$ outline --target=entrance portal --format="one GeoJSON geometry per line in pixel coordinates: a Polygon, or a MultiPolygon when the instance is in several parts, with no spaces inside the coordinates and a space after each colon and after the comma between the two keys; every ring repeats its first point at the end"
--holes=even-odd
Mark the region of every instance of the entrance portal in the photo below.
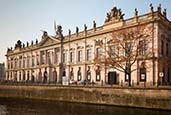
{"type": "Polygon", "coordinates": [[[114,72],[109,72],[108,75],[108,84],[117,84],[117,74],[114,70],[114,72]]]}

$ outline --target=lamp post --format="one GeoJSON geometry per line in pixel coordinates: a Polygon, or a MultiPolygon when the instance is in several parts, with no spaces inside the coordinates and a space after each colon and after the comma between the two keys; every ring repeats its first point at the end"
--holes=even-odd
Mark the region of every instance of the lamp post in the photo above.
{"type": "Polygon", "coordinates": [[[59,83],[63,84],[62,83],[62,79],[63,67],[63,42],[64,38],[62,32],[62,26],[60,25],[57,26],[57,31],[56,32],[59,37],[61,41],[61,50],[60,51],[61,55],[60,59],[61,57],[60,70],[59,79],[59,83]]]}

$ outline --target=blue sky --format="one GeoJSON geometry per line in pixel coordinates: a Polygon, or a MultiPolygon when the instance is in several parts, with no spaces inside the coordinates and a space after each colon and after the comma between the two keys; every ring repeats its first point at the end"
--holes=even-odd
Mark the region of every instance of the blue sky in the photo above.
{"type": "Polygon", "coordinates": [[[75,32],[75,28],[77,25],[81,31],[86,23],[89,29],[90,27],[91,29],[93,20],[96,20],[97,26],[101,26],[104,22],[106,14],[112,7],[116,6],[121,9],[125,14],[125,19],[130,17],[134,15],[134,9],[137,8],[140,14],[148,13],[149,9],[149,3],[153,3],[155,11],[159,3],[161,3],[163,9],[167,7],[167,15],[170,21],[171,19],[171,0],[0,0],[0,62],[5,62],[5,56],[7,47],[13,47],[17,40],[21,39],[20,40],[25,43],[28,41],[31,42],[31,40],[41,39],[42,32],[39,30],[46,30],[49,34],[54,35],[54,21],[55,19],[57,24],[61,24],[63,26],[64,34],[68,33],[68,29],[71,29],[72,33],[75,32]]]}

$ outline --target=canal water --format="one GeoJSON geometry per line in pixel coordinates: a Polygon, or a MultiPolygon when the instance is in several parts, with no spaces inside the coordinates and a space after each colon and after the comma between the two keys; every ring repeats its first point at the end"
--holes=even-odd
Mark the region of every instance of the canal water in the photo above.
{"type": "Polygon", "coordinates": [[[16,99],[0,98],[0,115],[171,115],[171,111],[164,111],[158,110],[144,109],[121,107],[108,106],[92,105],[76,103],[57,102],[51,101],[30,100],[16,99]]]}

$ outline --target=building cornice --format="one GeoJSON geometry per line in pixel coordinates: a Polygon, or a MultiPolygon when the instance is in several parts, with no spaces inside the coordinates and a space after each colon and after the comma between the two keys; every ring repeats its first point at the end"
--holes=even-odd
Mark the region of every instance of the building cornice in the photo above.
{"type": "MultiPolygon", "coordinates": [[[[89,29],[85,34],[85,31],[82,31],[78,33],[78,36],[76,36],[76,33],[69,35],[64,36],[64,44],[66,44],[70,42],[74,42],[80,40],[87,39],[95,36],[99,36],[101,35],[110,33],[115,31],[119,31],[125,29],[134,27],[142,25],[145,25],[151,23],[155,23],[159,21],[163,23],[171,29],[171,22],[159,12],[157,10],[156,12],[150,13],[149,13],[135,17],[129,18],[125,20],[122,20],[118,22],[112,22],[106,23],[102,26],[96,28],[96,31],[93,30],[95,29],[89,29]],[[110,28],[106,28],[107,26],[111,26],[109,25],[113,25],[114,26],[110,28]],[[117,24],[120,23],[120,24],[118,27],[117,24]]],[[[7,56],[15,55],[24,53],[37,50],[46,48],[53,47],[57,45],[60,45],[60,42],[56,43],[52,43],[44,46],[40,46],[39,44],[32,46],[24,48],[22,48],[15,52],[15,50],[12,52],[7,53],[6,57],[7,56]]]]}

